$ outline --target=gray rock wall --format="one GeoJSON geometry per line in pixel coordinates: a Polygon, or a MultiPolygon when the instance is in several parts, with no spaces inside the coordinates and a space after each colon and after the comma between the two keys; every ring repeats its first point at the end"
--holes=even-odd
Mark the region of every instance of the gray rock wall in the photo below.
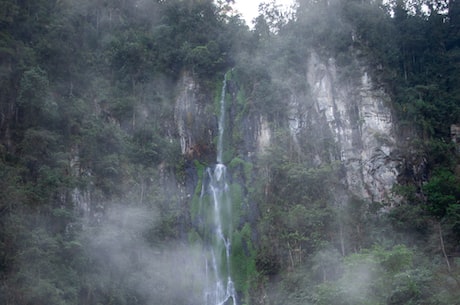
{"type": "MultiPolygon", "coordinates": [[[[386,92],[372,81],[365,65],[357,61],[351,65],[355,69],[347,76],[336,64],[334,59],[324,60],[313,51],[307,60],[307,72],[305,79],[308,89],[306,94],[293,91],[291,96],[286,97],[288,108],[288,122],[281,124],[289,127],[292,140],[301,154],[312,156],[311,166],[317,166],[328,162],[341,163],[344,174],[340,179],[343,188],[352,194],[367,201],[385,202],[392,203],[395,199],[392,189],[399,175],[398,169],[401,161],[395,156],[397,144],[394,129],[393,115],[390,106],[390,98],[386,92]]],[[[199,151],[202,145],[213,145],[212,140],[217,131],[216,117],[206,105],[212,105],[195,80],[185,72],[178,85],[175,112],[175,118],[183,154],[195,158],[200,158],[199,151]]],[[[254,145],[254,149],[245,153],[249,156],[254,152],[258,155],[265,153],[271,144],[273,131],[270,127],[270,123],[262,115],[252,117],[250,130],[240,132],[252,133],[256,129],[255,140],[251,145],[245,145],[246,149],[254,145]]],[[[245,128],[244,124],[233,128],[245,128]]],[[[287,103],[280,100],[280,104],[287,103]]]]}
{"type": "MultiPolygon", "coordinates": [[[[307,79],[311,95],[307,101],[296,99],[291,99],[291,109],[303,109],[311,114],[297,114],[296,117],[311,117],[327,129],[335,143],[336,151],[329,157],[341,162],[345,169],[346,174],[343,182],[351,192],[361,198],[372,201],[384,202],[393,200],[392,186],[397,182],[399,161],[393,156],[396,148],[396,141],[394,135],[393,115],[389,103],[390,98],[383,89],[373,84],[364,65],[357,65],[357,73],[353,73],[350,77],[343,77],[333,59],[323,60],[313,52],[308,60],[307,79]],[[301,105],[303,102],[307,107],[301,105]]],[[[291,122],[291,132],[294,138],[299,132],[299,124],[293,128],[291,122]]],[[[297,141],[307,141],[310,139],[301,139],[297,137],[297,141]]],[[[318,157],[318,163],[322,159],[318,157]]]]}
{"type": "Polygon", "coordinates": [[[213,141],[214,136],[217,134],[217,124],[215,115],[212,108],[213,104],[212,97],[203,90],[198,82],[190,73],[184,72],[177,85],[177,93],[175,101],[175,105],[174,118],[180,141],[182,154],[190,158],[200,158],[205,154],[209,154],[213,141]]]}

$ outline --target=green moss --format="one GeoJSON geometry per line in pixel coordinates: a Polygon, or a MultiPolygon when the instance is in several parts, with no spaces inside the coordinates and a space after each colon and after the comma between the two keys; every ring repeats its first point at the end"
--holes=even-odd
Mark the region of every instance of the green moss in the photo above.
{"type": "Polygon", "coordinates": [[[241,230],[235,232],[232,241],[231,268],[232,276],[234,280],[236,290],[243,296],[243,303],[248,303],[249,299],[249,293],[251,286],[251,284],[257,275],[255,261],[256,252],[252,244],[251,237],[251,227],[247,222],[241,230]]]}
{"type": "Polygon", "coordinates": [[[197,231],[193,229],[191,229],[188,233],[188,239],[189,243],[193,244],[197,244],[202,243],[202,239],[201,238],[197,231]]]}
{"type": "MultiPolygon", "coordinates": [[[[228,132],[224,132],[223,142],[223,146],[222,161],[224,164],[228,163],[235,154],[235,150],[233,147],[232,140],[228,132]]],[[[216,115],[216,117],[219,117],[221,113],[221,103],[223,84],[222,85],[223,78],[218,82],[216,82],[214,100],[214,112],[216,115]]],[[[231,100],[231,96],[225,93],[225,120],[224,124],[225,124],[224,128],[228,131],[229,121],[229,117],[227,114],[229,113],[232,106],[231,100]]],[[[214,145],[217,147],[218,139],[217,135],[213,140],[214,145]]],[[[227,84],[231,77],[232,73],[228,73],[227,78],[227,84]]]]}
{"type": "Polygon", "coordinates": [[[245,110],[247,105],[246,97],[246,93],[244,88],[241,88],[237,93],[237,99],[238,105],[245,107],[245,110]]]}
{"type": "Polygon", "coordinates": [[[239,222],[241,217],[241,208],[242,204],[244,201],[243,195],[243,191],[242,186],[236,183],[234,183],[229,186],[231,199],[232,201],[232,209],[231,214],[232,212],[231,218],[233,221],[233,227],[236,228],[239,226],[239,222]]]}
{"type": "Polygon", "coordinates": [[[230,170],[235,173],[235,171],[236,173],[241,165],[243,173],[244,177],[243,177],[245,181],[251,181],[251,179],[253,168],[253,164],[242,159],[238,157],[234,157],[231,161],[228,166],[229,170],[230,170]]]}
{"type": "Polygon", "coordinates": [[[234,105],[234,111],[236,114],[233,124],[234,127],[232,133],[232,147],[239,147],[241,142],[242,144],[244,140],[244,135],[246,131],[238,127],[244,126],[242,123],[243,119],[247,117],[248,113],[249,105],[246,96],[246,92],[244,88],[240,87],[236,93],[236,105],[234,105]]]}
{"type": "Polygon", "coordinates": [[[197,171],[198,177],[199,177],[199,181],[200,183],[203,176],[203,174],[207,166],[206,164],[199,162],[201,161],[195,160],[194,161],[194,165],[197,171]]]}

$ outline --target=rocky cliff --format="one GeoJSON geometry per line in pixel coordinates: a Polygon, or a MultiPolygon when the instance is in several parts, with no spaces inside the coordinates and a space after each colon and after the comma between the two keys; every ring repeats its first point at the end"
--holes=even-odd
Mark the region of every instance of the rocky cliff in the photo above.
{"type": "MultiPolygon", "coordinates": [[[[352,193],[366,200],[384,202],[392,199],[391,189],[397,180],[399,163],[394,154],[396,147],[392,112],[389,106],[390,98],[381,87],[372,82],[365,66],[356,62],[356,72],[346,78],[335,63],[334,59],[322,60],[313,52],[308,60],[307,79],[311,94],[311,105],[308,109],[298,104],[307,102],[297,99],[293,100],[290,106],[294,109],[306,109],[305,111],[310,113],[301,112],[296,114],[297,117],[311,117],[325,128],[334,142],[337,155],[332,156],[343,165],[346,173],[343,182],[352,193]]],[[[298,127],[290,129],[294,137],[300,132],[298,127]]],[[[298,139],[302,141],[307,141],[310,139],[298,139]]],[[[322,159],[318,157],[319,163],[322,159]]]]}
{"type": "MultiPolygon", "coordinates": [[[[247,118],[236,117],[238,102],[235,97],[238,93],[240,84],[232,82],[228,94],[233,102],[229,122],[232,130],[237,130],[242,136],[243,141],[241,156],[262,156],[271,145],[274,131],[271,125],[288,126],[292,142],[300,154],[311,156],[311,166],[319,166],[326,162],[333,162],[341,165],[344,174],[340,179],[343,189],[366,201],[389,202],[394,199],[392,189],[398,178],[399,159],[395,155],[397,145],[394,130],[393,118],[389,96],[382,87],[372,81],[365,65],[357,61],[353,63],[353,72],[346,74],[345,68],[338,67],[333,58],[325,60],[312,51],[306,62],[306,74],[304,79],[307,90],[302,93],[290,89],[290,95],[285,97],[285,101],[278,101],[282,105],[287,105],[287,116],[279,116],[288,122],[270,122],[256,111],[247,112],[247,118]]],[[[197,81],[190,74],[184,73],[178,85],[175,112],[175,118],[183,154],[190,158],[203,158],[203,154],[210,154],[217,126],[212,107],[208,107],[210,96],[203,93],[197,81]]],[[[285,111],[284,107],[280,106],[280,111],[285,111]]]]}
{"type": "Polygon", "coordinates": [[[201,159],[211,152],[211,148],[217,127],[212,101],[212,96],[201,87],[198,81],[194,79],[190,73],[184,72],[179,80],[177,87],[177,94],[175,102],[174,119],[176,124],[179,137],[182,154],[188,158],[194,158],[201,159]]]}

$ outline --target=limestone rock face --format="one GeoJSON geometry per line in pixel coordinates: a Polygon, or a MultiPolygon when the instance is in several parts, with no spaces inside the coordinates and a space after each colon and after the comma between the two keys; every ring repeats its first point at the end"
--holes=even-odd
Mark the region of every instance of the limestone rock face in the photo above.
{"type": "MultiPolygon", "coordinates": [[[[328,163],[340,164],[343,170],[339,178],[343,190],[367,201],[392,203],[395,199],[392,189],[398,178],[401,159],[396,156],[397,144],[389,94],[371,80],[366,66],[357,60],[344,71],[336,64],[334,59],[325,60],[312,51],[306,62],[307,66],[305,79],[307,91],[300,93],[293,90],[280,104],[288,107],[287,122],[274,122],[279,126],[289,126],[291,139],[299,153],[311,158],[309,166],[313,167],[328,163]]],[[[181,145],[182,153],[191,159],[202,157],[203,150],[213,147],[213,139],[217,133],[217,124],[212,102],[210,102],[210,94],[205,94],[199,84],[190,74],[184,73],[177,86],[175,110],[175,122],[181,145]]],[[[236,148],[241,156],[263,155],[271,145],[273,133],[269,122],[261,115],[253,114],[242,120],[240,126],[233,125],[235,115],[237,84],[232,83],[227,93],[231,101],[228,128],[229,135],[236,129],[242,137],[241,147],[236,148]]]]}
{"type": "Polygon", "coordinates": [[[177,86],[177,94],[175,102],[174,120],[177,127],[177,131],[179,136],[182,154],[190,158],[200,158],[202,154],[209,153],[215,131],[217,130],[217,124],[215,121],[215,115],[207,107],[212,106],[212,98],[204,92],[197,81],[188,73],[184,72],[177,86]]]}
{"type": "Polygon", "coordinates": [[[258,152],[260,153],[264,153],[270,145],[270,141],[272,136],[271,133],[270,129],[269,124],[266,119],[262,118],[260,118],[259,123],[260,128],[259,129],[257,143],[256,147],[258,148],[258,152]]]}
{"type": "MultiPolygon", "coordinates": [[[[310,96],[302,98],[292,98],[290,102],[291,115],[290,130],[297,143],[312,140],[302,136],[302,129],[309,128],[316,128],[312,125],[319,125],[317,134],[332,143],[333,149],[329,149],[327,157],[331,161],[336,161],[341,163],[345,170],[345,174],[342,179],[347,189],[357,196],[370,201],[386,202],[394,199],[391,191],[393,186],[397,182],[399,161],[393,156],[396,148],[396,141],[394,136],[392,111],[389,107],[389,97],[384,91],[373,84],[364,65],[357,65],[356,70],[350,77],[344,77],[342,73],[338,73],[338,68],[332,58],[327,61],[322,60],[313,52],[308,60],[307,81],[309,88],[310,96]],[[306,120],[315,122],[309,125],[300,123],[306,120]]],[[[324,161],[325,155],[317,153],[316,163],[324,161]]]]}

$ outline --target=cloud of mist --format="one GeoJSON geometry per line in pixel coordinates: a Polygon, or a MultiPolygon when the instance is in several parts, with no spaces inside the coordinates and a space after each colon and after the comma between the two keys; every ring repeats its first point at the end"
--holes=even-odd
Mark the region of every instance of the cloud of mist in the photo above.
{"type": "Polygon", "coordinates": [[[94,275],[98,278],[100,289],[105,293],[117,296],[117,292],[123,294],[118,298],[123,298],[130,304],[125,294],[132,295],[141,304],[203,304],[203,293],[206,280],[205,267],[205,257],[202,250],[182,243],[157,246],[150,245],[145,238],[151,228],[159,224],[154,212],[140,207],[118,206],[110,209],[99,227],[95,230],[88,231],[86,250],[88,257],[92,260],[96,270],[94,275]]]}
{"type": "Polygon", "coordinates": [[[357,303],[355,304],[361,303],[368,299],[373,299],[372,290],[376,280],[381,276],[377,271],[378,267],[376,263],[370,260],[362,259],[364,260],[357,261],[353,266],[349,266],[340,282],[341,289],[348,300],[357,303]]]}

